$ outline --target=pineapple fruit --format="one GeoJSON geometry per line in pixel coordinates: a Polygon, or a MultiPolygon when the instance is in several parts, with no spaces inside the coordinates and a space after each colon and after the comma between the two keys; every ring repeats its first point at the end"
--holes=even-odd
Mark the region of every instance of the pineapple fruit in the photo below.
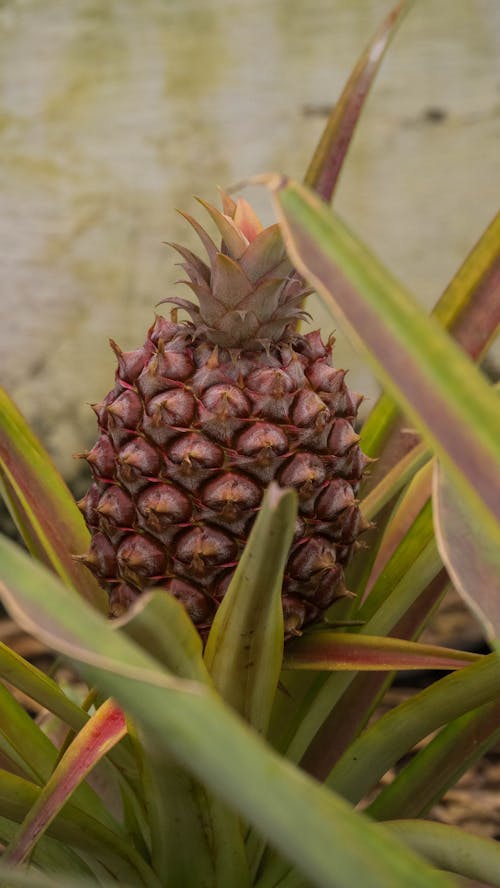
{"type": "Polygon", "coordinates": [[[318,330],[301,336],[296,329],[306,291],[289,263],[278,224],[264,228],[247,202],[222,193],[222,212],[202,201],[223,238],[220,249],[196,220],[184,214],[199,236],[208,256],[208,264],[183,246],[175,244],[197,304],[174,295],[163,301],[185,309],[191,319],[183,324],[157,316],[142,347],[125,354],[112,342],[118,361],[115,386],[95,408],[100,436],[91,451],[84,454],[95,480],[80,505],[92,535],[90,552],[80,557],[108,591],[111,615],[121,615],[144,589],[159,585],[180,600],[204,638],[238,563],[267,485],[272,481],[297,490],[300,506],[296,531],[285,573],[282,596],[286,638],[300,633],[303,626],[320,620],[333,602],[346,594],[344,570],[364,524],[355,498],[367,459],[361,452],[353,425],[361,397],[347,389],[344,371],[331,366],[332,340],[324,345],[318,330]]]}

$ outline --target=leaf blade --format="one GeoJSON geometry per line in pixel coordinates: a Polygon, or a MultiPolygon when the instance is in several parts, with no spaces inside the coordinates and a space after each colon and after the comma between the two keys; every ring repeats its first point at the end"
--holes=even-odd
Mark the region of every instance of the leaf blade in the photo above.
{"type": "Polygon", "coordinates": [[[493,535],[497,533],[495,526],[500,519],[500,418],[494,396],[479,372],[446,334],[435,319],[428,317],[412,298],[338,218],[314,195],[301,186],[282,177],[270,176],[268,180],[289,252],[298,268],[334,306],[339,320],[343,318],[355,339],[361,339],[383,384],[410,416],[446,463],[461,490],[493,535]]]}
{"type": "Polygon", "coordinates": [[[285,660],[284,668],[342,671],[385,671],[418,669],[447,670],[458,669],[479,659],[481,655],[462,651],[389,637],[367,635],[359,633],[348,633],[319,631],[309,633],[292,642],[289,646],[285,660]]]}
{"type": "Polygon", "coordinates": [[[330,201],[335,190],[345,158],[366,100],[387,49],[403,17],[409,10],[411,3],[403,2],[397,4],[381,24],[364,50],[345,85],[341,95],[331,114],[304,178],[304,183],[315,190],[324,200],[330,201]]]}
{"type": "Polygon", "coordinates": [[[8,505],[28,547],[36,557],[49,566],[69,585],[76,588],[80,594],[101,611],[106,612],[105,594],[88,570],[72,558],[72,554],[78,554],[88,548],[89,536],[82,517],[65,483],[52,462],[5,390],[0,387],[0,483],[8,505]]]}
{"type": "Polygon", "coordinates": [[[53,771],[17,834],[9,844],[3,855],[4,862],[18,864],[24,861],[38,840],[76,789],[104,755],[126,735],[126,723],[123,713],[112,700],[107,700],[88,721],[72,742],[53,771]]]}
{"type": "Polygon", "coordinates": [[[254,727],[262,733],[266,732],[282,665],[284,632],[281,593],[284,570],[295,527],[297,500],[295,492],[281,490],[273,483],[267,491],[249,539],[228,590],[217,612],[206,646],[205,661],[216,687],[224,698],[254,727]]]}
{"type": "Polygon", "coordinates": [[[500,546],[491,538],[483,534],[446,472],[440,464],[436,463],[433,480],[434,527],[439,550],[452,582],[466,604],[478,618],[489,640],[497,645],[500,634],[500,546]]]}
{"type": "Polygon", "coordinates": [[[332,867],[336,870],[338,888],[353,888],[361,882],[369,880],[372,888],[398,888],[402,883],[411,888],[450,888],[453,882],[429,868],[415,856],[407,853],[380,827],[366,820],[335,795],[330,793],[278,756],[206,687],[173,677],[155,666],[155,662],[122,634],[111,629],[107,622],[80,599],[71,601],[71,617],[64,613],[65,590],[58,581],[40,566],[30,562],[13,546],[2,540],[0,546],[4,558],[1,564],[2,596],[6,605],[27,628],[32,626],[33,611],[37,613],[36,632],[69,657],[77,660],[88,677],[109,693],[155,737],[159,745],[167,749],[187,768],[241,814],[299,867],[309,879],[324,888],[330,888],[332,867]],[[297,816],[308,818],[309,828],[306,833],[297,829],[297,816]],[[104,645],[108,655],[99,653],[104,645]]]}

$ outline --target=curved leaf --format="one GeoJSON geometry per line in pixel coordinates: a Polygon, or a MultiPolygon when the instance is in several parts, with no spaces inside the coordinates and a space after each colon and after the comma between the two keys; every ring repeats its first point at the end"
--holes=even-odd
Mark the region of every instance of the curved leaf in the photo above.
{"type": "MultiPolygon", "coordinates": [[[[143,779],[151,831],[154,866],[160,879],[181,885],[190,880],[195,884],[237,885],[244,888],[248,881],[248,871],[239,818],[201,785],[144,733],[143,779]]],[[[179,677],[194,680],[212,687],[211,679],[203,661],[201,639],[183,606],[172,595],[160,590],[143,595],[124,617],[114,623],[115,628],[119,628],[159,662],[179,677]]]]}
{"type": "Polygon", "coordinates": [[[113,701],[107,700],[97,711],[81,730],[72,742],[53,771],[17,834],[5,850],[2,858],[5,863],[18,864],[25,860],[38,840],[76,789],[104,755],[126,734],[126,725],[123,713],[113,701]]]}
{"type": "MultiPolygon", "coordinates": [[[[128,837],[126,838],[88,814],[79,809],[71,801],[66,804],[63,813],[57,816],[49,826],[47,834],[76,850],[87,853],[106,866],[120,881],[147,888],[160,888],[152,870],[134,848],[128,837]]],[[[31,782],[6,771],[0,770],[0,815],[16,823],[21,823],[36,804],[41,792],[40,788],[31,782]]]]}
{"type": "Polygon", "coordinates": [[[47,454],[6,392],[0,386],[0,490],[3,494],[27,546],[34,556],[53,569],[67,585],[77,589],[80,594],[102,612],[107,610],[106,595],[89,571],[71,557],[88,549],[90,538],[83,519],[68,488],[47,454]]]}
{"type": "Polygon", "coordinates": [[[266,180],[273,193],[287,248],[297,267],[334,307],[338,320],[344,320],[352,336],[363,344],[382,383],[416,424],[448,468],[461,492],[492,539],[499,539],[500,503],[500,414],[495,396],[478,370],[434,319],[427,314],[341,221],[315,194],[283,177],[271,176],[266,180]]]}
{"type": "MultiPolygon", "coordinates": [[[[93,870],[85,863],[83,857],[79,856],[77,852],[63,843],[44,835],[34,848],[30,861],[46,873],[52,873],[62,879],[73,875],[92,880],[90,884],[95,888],[96,883],[93,870]]],[[[0,815],[0,841],[4,846],[9,843],[19,829],[19,825],[0,815]]],[[[4,863],[3,856],[0,860],[0,885],[1,883],[2,871],[1,867],[4,863]]],[[[12,871],[19,873],[19,867],[12,871]]],[[[26,871],[23,866],[22,871],[26,871]]]]}
{"type": "Polygon", "coordinates": [[[274,482],[268,489],[240,561],[227,592],[217,612],[206,646],[205,661],[216,687],[227,702],[260,732],[266,733],[281,669],[283,653],[283,617],[281,597],[284,570],[295,528],[297,509],[297,497],[294,491],[280,489],[274,482]]]}
{"type": "Polygon", "coordinates": [[[495,888],[500,888],[500,847],[497,841],[472,834],[456,827],[445,824],[425,822],[416,820],[406,820],[404,821],[392,821],[386,824],[387,829],[439,868],[459,874],[482,884],[486,884],[495,888]]]}
{"type": "Polygon", "coordinates": [[[78,661],[83,672],[117,700],[140,723],[160,747],[172,753],[177,760],[243,816],[302,871],[308,880],[322,888],[331,888],[333,871],[337,888],[354,888],[365,881],[373,888],[449,888],[453,883],[401,848],[382,827],[367,820],[336,795],[329,792],[280,757],[206,686],[173,677],[159,668],[151,658],[78,597],[65,609],[65,590],[54,576],[32,562],[12,544],[0,539],[2,594],[5,604],[21,623],[71,659],[78,661]],[[296,829],[301,822],[307,822],[308,830],[296,829]]]}
{"type": "Polygon", "coordinates": [[[362,514],[366,521],[370,521],[391,501],[425,464],[430,459],[430,454],[425,445],[421,444],[416,446],[401,459],[361,501],[360,506],[362,514]]]}
{"type": "Polygon", "coordinates": [[[484,533],[478,524],[443,467],[438,462],[435,466],[433,488],[434,524],[439,551],[455,588],[479,620],[489,640],[498,644],[500,633],[500,544],[484,533]]]}
{"type": "MultiPolygon", "coordinates": [[[[373,586],[381,587],[383,595],[391,586],[385,586],[385,591],[378,582],[380,575],[387,568],[402,543],[405,551],[405,541],[413,541],[419,548],[434,535],[430,498],[432,487],[432,478],[433,464],[429,460],[413,477],[395,505],[381,537],[364,592],[363,602],[369,601],[365,605],[364,616],[367,611],[372,612],[379,595],[372,595],[373,586]]],[[[406,553],[406,563],[411,565],[411,558],[406,553]]]]}
{"type": "MultiPolygon", "coordinates": [[[[470,252],[435,306],[432,313],[464,350],[476,362],[480,360],[497,334],[500,321],[500,213],[498,213],[470,252]]],[[[400,415],[397,405],[388,394],[383,394],[370,413],[361,433],[361,446],[368,455],[374,457],[378,456],[384,443],[384,450],[379,464],[375,466],[370,484],[385,474],[389,466],[402,457],[412,444],[407,435],[402,435],[404,420],[400,415]]]]}
{"type": "Polygon", "coordinates": [[[54,680],[12,650],[6,645],[0,642],[0,677],[5,680],[52,713],[56,715],[66,724],[77,731],[85,724],[89,717],[80,707],[67,697],[54,680]]]}
{"type": "MultiPolygon", "coordinates": [[[[32,867],[28,869],[22,868],[12,868],[4,866],[0,859],[0,879],[5,879],[5,885],[9,888],[61,888],[61,874],[51,876],[42,874],[32,867]]],[[[96,883],[95,878],[87,878],[64,873],[64,888],[95,888],[98,883],[100,888],[116,888],[116,880],[96,883]]],[[[120,883],[121,888],[136,888],[133,884],[129,881],[120,883]]]]}
{"type": "Polygon", "coordinates": [[[415,754],[389,785],[385,786],[368,809],[369,815],[380,820],[407,817],[423,816],[443,797],[444,793],[500,739],[500,702],[496,700],[467,713],[446,726],[434,738],[415,754]]]}
{"type": "Polygon", "coordinates": [[[495,653],[484,657],[478,662],[445,677],[398,706],[381,717],[372,725],[352,744],[333,769],[328,779],[328,785],[355,804],[371,789],[393,764],[412,749],[417,742],[444,724],[481,705],[495,700],[500,692],[500,660],[495,653]]]}
{"type": "Polygon", "coordinates": [[[385,53],[403,17],[411,7],[411,2],[400,2],[389,14],[375,33],[360,57],[347,82],[338,101],[333,110],[308,168],[304,181],[306,185],[313,189],[326,201],[331,200],[362,110],[385,53]]]}
{"type": "Polygon", "coordinates": [[[284,668],[299,669],[343,671],[384,671],[416,669],[447,670],[458,669],[480,659],[480,655],[433,645],[419,643],[390,637],[365,635],[360,633],[344,633],[332,631],[313,631],[290,643],[287,647],[284,668]]]}

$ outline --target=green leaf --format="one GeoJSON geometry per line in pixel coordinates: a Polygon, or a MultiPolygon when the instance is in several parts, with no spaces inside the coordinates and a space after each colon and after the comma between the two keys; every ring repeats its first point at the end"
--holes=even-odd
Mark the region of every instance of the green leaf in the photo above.
{"type": "Polygon", "coordinates": [[[434,316],[447,329],[462,348],[477,362],[484,355],[497,334],[500,323],[500,302],[498,298],[500,282],[500,213],[497,213],[450,282],[433,311],[434,316]]]}
{"type": "Polygon", "coordinates": [[[422,749],[415,754],[389,785],[385,786],[367,810],[370,816],[380,820],[408,817],[424,816],[442,797],[449,787],[455,785],[459,778],[481,758],[500,738],[500,703],[496,700],[469,712],[448,724],[422,749]]]}
{"type": "MultiPolygon", "coordinates": [[[[475,362],[483,356],[497,333],[500,322],[500,303],[498,296],[500,273],[500,212],[493,220],[471,251],[435,306],[432,313],[475,362]]],[[[361,431],[361,446],[368,455],[374,457],[379,455],[383,442],[386,446],[380,462],[374,469],[373,478],[377,479],[384,476],[389,466],[403,455],[409,447],[407,435],[402,435],[404,422],[395,403],[387,394],[383,394],[371,412],[361,431]]]]}
{"type": "Polygon", "coordinates": [[[333,769],[328,779],[328,785],[355,805],[401,757],[410,751],[417,742],[439,727],[484,703],[488,703],[497,698],[500,692],[500,661],[496,654],[491,654],[464,669],[446,676],[387,713],[371,726],[352,744],[333,769]]]}
{"type": "Polygon", "coordinates": [[[5,391],[0,386],[0,490],[3,494],[27,546],[34,556],[53,569],[67,585],[77,589],[80,594],[102,612],[107,611],[106,596],[89,571],[71,557],[88,549],[90,538],[83,519],[68,488],[47,454],[5,391]]]}
{"type": "MultiPolygon", "coordinates": [[[[51,741],[6,688],[0,682],[0,750],[20,773],[40,785],[49,780],[58,760],[58,751],[51,741]]],[[[111,828],[119,829],[118,825],[93,789],[87,783],[78,787],[73,800],[74,804],[111,828]]]]}
{"type": "Polygon", "coordinates": [[[480,655],[433,645],[418,643],[391,637],[365,635],[360,633],[344,633],[332,631],[313,631],[290,643],[287,647],[284,668],[341,671],[385,671],[414,669],[451,670],[460,668],[479,659],[480,655]]]}
{"type": "MultiPolygon", "coordinates": [[[[39,872],[32,867],[28,869],[20,868],[13,869],[5,866],[0,862],[0,878],[5,880],[5,885],[11,888],[61,888],[61,874],[52,876],[43,874],[39,872]]],[[[75,876],[65,873],[64,876],[64,888],[95,888],[98,883],[99,888],[116,888],[116,880],[96,883],[96,880],[75,876]]],[[[136,888],[131,882],[120,882],[120,888],[136,888]]]]}
{"type": "MultiPolygon", "coordinates": [[[[65,805],[64,809],[49,826],[47,834],[79,852],[84,852],[103,864],[125,884],[140,885],[146,888],[161,888],[151,869],[133,847],[128,837],[121,836],[91,815],[80,810],[71,801],[65,805]]],[[[31,782],[8,772],[0,770],[0,815],[16,823],[21,823],[36,803],[42,790],[31,782]]]]}
{"type": "Polygon", "coordinates": [[[126,733],[126,725],[124,715],[113,701],[109,700],[103,704],[81,730],[64,754],[54,770],[17,834],[4,852],[3,858],[7,863],[17,864],[25,860],[39,838],[59,812],[67,800],[99,761],[126,733]]]}
{"type": "Polygon", "coordinates": [[[393,821],[386,824],[387,829],[413,849],[424,856],[437,867],[459,874],[482,884],[500,888],[500,845],[493,840],[474,835],[456,827],[438,823],[406,820],[404,821],[393,821]]]}
{"type": "Polygon", "coordinates": [[[284,570],[295,528],[297,509],[297,496],[293,490],[282,490],[273,482],[267,491],[243,554],[227,592],[218,610],[208,638],[205,654],[205,662],[216,687],[226,701],[260,732],[266,733],[281,669],[283,654],[283,617],[281,597],[284,570]]]}
{"type": "Polygon", "coordinates": [[[366,618],[374,613],[392,589],[394,582],[399,580],[425,546],[433,540],[434,534],[430,496],[432,483],[432,463],[428,462],[418,471],[400,497],[396,504],[379,540],[377,552],[356,616],[366,618]]]}
{"type": "MultiPolygon", "coordinates": [[[[0,678],[2,678],[53,714],[77,733],[85,725],[89,718],[88,713],[69,699],[56,682],[47,675],[0,641],[0,678]]],[[[135,777],[135,765],[128,750],[122,746],[113,750],[109,754],[109,758],[124,776],[129,780],[135,777]]]]}
{"type": "Polygon", "coordinates": [[[179,677],[195,680],[211,686],[212,682],[203,660],[201,639],[182,604],[168,592],[156,589],[145,593],[135,602],[124,616],[114,621],[114,627],[121,630],[167,669],[179,677]]]}
{"type": "MultiPolygon", "coordinates": [[[[30,859],[37,866],[44,872],[57,874],[59,878],[74,875],[82,874],[89,878],[93,879],[92,884],[96,884],[92,870],[76,852],[62,843],[47,836],[43,836],[37,844],[30,859]]],[[[18,824],[0,816],[0,841],[3,845],[7,845],[18,831],[18,824]]],[[[0,879],[3,874],[0,866],[0,879]]],[[[4,864],[3,856],[0,863],[4,864]]]]}
{"type": "MultiPolygon", "coordinates": [[[[401,544],[378,581],[364,607],[371,605],[372,599],[377,604],[366,614],[367,622],[360,630],[361,634],[388,635],[400,621],[439,572],[441,564],[432,535],[432,520],[429,508],[401,544]],[[430,522],[430,538],[422,537],[422,529],[430,522]]],[[[328,751],[332,746],[331,735],[335,736],[337,728],[333,709],[354,679],[354,673],[336,672],[324,680],[319,680],[314,688],[310,691],[304,707],[298,712],[287,748],[287,757],[294,761],[301,761],[309,746],[320,730],[325,732],[320,744],[328,751]]],[[[361,610],[361,619],[365,616],[361,610]]]]}
{"type": "Polygon", "coordinates": [[[382,383],[408,414],[443,461],[460,491],[488,534],[495,540],[500,538],[500,414],[495,396],[475,366],[443,330],[435,319],[427,316],[418,304],[318,197],[296,183],[276,176],[268,178],[289,253],[297,267],[334,307],[338,320],[345,322],[351,335],[363,344],[382,383]]]}
{"type": "MultiPolygon", "coordinates": [[[[44,872],[56,874],[60,880],[73,875],[80,875],[92,880],[91,884],[95,887],[96,883],[92,870],[76,852],[62,843],[43,835],[34,849],[30,860],[44,872]]],[[[18,825],[5,817],[0,817],[0,842],[5,845],[12,840],[18,829],[18,825]]],[[[2,856],[1,864],[7,863],[2,856]]],[[[2,876],[2,871],[0,867],[0,880],[2,876]]]]}
{"type": "Polygon", "coordinates": [[[66,724],[77,731],[85,724],[89,717],[80,707],[70,700],[54,680],[12,650],[0,641],[0,677],[57,716],[66,724]]]}
{"type": "Polygon", "coordinates": [[[306,185],[312,188],[326,201],[330,201],[336,187],[342,167],[359,119],[369,92],[389,44],[401,21],[411,4],[403,1],[395,7],[383,22],[360,57],[348,80],[338,101],[335,105],[309,166],[304,180],[306,185]]]}
{"type": "MultiPolygon", "coordinates": [[[[148,808],[153,847],[152,856],[158,877],[180,885],[190,879],[195,884],[239,885],[243,888],[248,881],[248,870],[239,820],[235,814],[197,782],[164,750],[160,750],[145,732],[142,742],[148,754],[143,754],[144,794],[148,808]]],[[[165,667],[179,677],[194,680],[212,687],[212,681],[203,661],[201,639],[183,606],[171,595],[162,590],[144,594],[125,616],[113,623],[165,667]]]]}
{"type": "Polygon", "coordinates": [[[433,491],[434,517],[434,524],[438,546],[441,556],[456,589],[479,620],[489,640],[494,643],[500,637],[500,547],[491,536],[485,534],[442,466],[438,463],[435,468],[433,491]]]}
{"type": "Polygon", "coordinates": [[[56,578],[34,563],[8,541],[0,540],[2,595],[7,607],[23,626],[78,663],[93,685],[96,680],[104,691],[112,695],[141,724],[155,742],[242,815],[299,868],[310,881],[322,888],[331,888],[333,871],[338,888],[353,888],[366,881],[374,888],[442,888],[454,884],[402,849],[379,825],[373,824],[280,757],[205,685],[176,678],[159,669],[154,659],[118,631],[114,631],[104,618],[78,598],[65,608],[65,591],[56,578]],[[296,829],[301,822],[307,822],[308,830],[296,829]]]}
{"type": "MultiPolygon", "coordinates": [[[[432,466],[430,462],[426,463],[413,474],[413,469],[420,461],[420,457],[407,463],[409,458],[419,450],[415,448],[393,468],[396,478],[389,472],[387,478],[382,480],[370,493],[362,506],[363,515],[377,506],[378,501],[384,501],[392,489],[398,485],[398,468],[403,466],[403,474],[411,476],[408,485],[394,505],[392,499],[387,502],[377,516],[376,524],[369,529],[364,541],[367,548],[364,558],[355,559],[348,569],[346,580],[357,595],[357,601],[352,603],[351,616],[359,616],[359,609],[374,586],[380,573],[386,566],[402,540],[407,536],[413,523],[430,497],[432,466]]],[[[429,533],[428,539],[433,535],[432,522],[429,515],[428,525],[429,533]]],[[[372,614],[374,605],[369,602],[368,607],[372,614]]],[[[390,586],[386,586],[384,590],[389,591],[390,586]]]]}
{"type": "Polygon", "coordinates": [[[407,453],[361,501],[360,506],[362,514],[366,521],[371,521],[391,501],[425,464],[429,460],[430,454],[425,445],[420,444],[407,453]]]}
{"type": "MultiPolygon", "coordinates": [[[[301,759],[301,766],[322,782],[349,745],[368,722],[388,687],[392,683],[393,673],[365,673],[357,675],[325,719],[301,759]]],[[[441,572],[424,590],[389,631],[390,636],[400,639],[413,639],[418,637],[429,616],[442,596],[446,580],[445,571],[441,572]]]]}

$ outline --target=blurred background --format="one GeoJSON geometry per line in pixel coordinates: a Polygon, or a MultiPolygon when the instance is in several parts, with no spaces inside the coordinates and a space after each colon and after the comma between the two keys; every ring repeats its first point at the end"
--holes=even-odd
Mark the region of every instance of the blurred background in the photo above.
{"type": "MultiPolygon", "coordinates": [[[[228,185],[257,172],[279,170],[301,178],[330,108],[366,42],[394,0],[84,0],[2,0],[0,8],[0,376],[74,487],[82,464],[71,457],[95,439],[95,417],[86,404],[100,399],[112,385],[115,361],[106,341],[112,335],[125,350],[142,344],[157,301],[165,296],[178,275],[173,252],[161,242],[179,239],[194,247],[195,239],[174,208],[196,210],[192,194],[216,201],[216,185],[228,185]]],[[[431,306],[497,209],[500,177],[500,0],[418,0],[389,51],[358,130],[336,198],[337,210],[425,306],[431,306]]],[[[350,385],[374,398],[377,390],[366,367],[339,330],[335,364],[350,367],[350,385]]],[[[251,188],[246,192],[269,224],[273,216],[264,189],[251,188]]],[[[327,334],[332,328],[314,299],[309,307],[327,334]]]]}

